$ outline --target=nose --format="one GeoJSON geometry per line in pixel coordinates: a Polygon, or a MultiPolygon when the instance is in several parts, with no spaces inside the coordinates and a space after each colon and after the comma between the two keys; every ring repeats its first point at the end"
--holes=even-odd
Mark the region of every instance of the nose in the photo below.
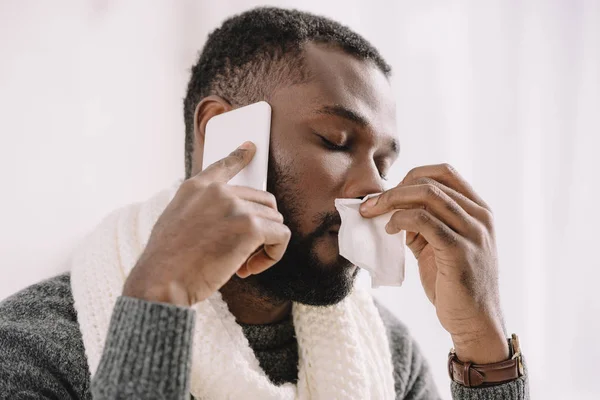
{"type": "Polygon", "coordinates": [[[371,161],[354,165],[348,173],[346,181],[342,191],[342,196],[345,198],[362,198],[367,195],[373,193],[378,193],[384,191],[382,179],[377,168],[372,160],[371,161]]]}

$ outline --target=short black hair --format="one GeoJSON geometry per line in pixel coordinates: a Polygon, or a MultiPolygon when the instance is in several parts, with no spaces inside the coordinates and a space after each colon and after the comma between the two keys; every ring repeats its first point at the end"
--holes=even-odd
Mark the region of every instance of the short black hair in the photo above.
{"type": "Polygon", "coordinates": [[[304,67],[302,46],[309,42],[321,43],[338,47],[347,53],[364,60],[371,60],[388,77],[392,70],[378,52],[368,41],[347,27],[330,19],[305,12],[271,7],[259,7],[229,18],[218,28],[209,35],[197,63],[191,68],[191,76],[184,101],[185,139],[185,160],[186,178],[191,175],[194,137],[194,112],[199,102],[205,97],[213,94],[222,97],[234,106],[241,106],[268,99],[273,90],[284,83],[293,84],[307,81],[309,72],[304,67]]]}

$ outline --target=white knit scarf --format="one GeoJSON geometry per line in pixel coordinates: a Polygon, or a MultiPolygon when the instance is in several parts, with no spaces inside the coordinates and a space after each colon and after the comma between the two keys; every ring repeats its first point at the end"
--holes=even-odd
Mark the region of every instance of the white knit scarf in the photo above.
{"type": "MultiPolygon", "coordinates": [[[[292,311],[299,351],[298,382],[277,386],[272,383],[262,369],[243,332],[218,291],[208,299],[195,305],[196,321],[193,341],[190,391],[197,399],[370,399],[394,399],[393,365],[384,326],[371,297],[367,292],[355,288],[347,298],[334,306],[316,307],[294,303],[292,311]]],[[[154,224],[178,188],[179,183],[143,203],[131,205],[110,214],[82,243],[72,258],[71,282],[74,300],[89,366],[92,377],[98,368],[115,302],[120,295],[126,278],[144,249],[154,224]]]]}

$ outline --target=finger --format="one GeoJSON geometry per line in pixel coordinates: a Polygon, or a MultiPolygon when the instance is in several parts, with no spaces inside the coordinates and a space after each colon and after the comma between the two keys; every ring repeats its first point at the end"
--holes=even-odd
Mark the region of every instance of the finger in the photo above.
{"type": "Polygon", "coordinates": [[[413,253],[416,259],[418,259],[421,253],[427,245],[427,241],[425,240],[423,236],[418,233],[408,231],[406,234],[406,244],[410,249],[413,253]]]}
{"type": "Polygon", "coordinates": [[[250,275],[255,275],[263,272],[274,265],[278,261],[275,261],[269,256],[265,246],[261,250],[250,257],[244,266],[244,268],[238,276],[242,277],[246,277],[250,275]]]}
{"type": "MultiPolygon", "coordinates": [[[[466,197],[466,196],[431,178],[426,177],[422,177],[409,184],[429,185],[433,185],[437,187],[450,197],[462,208],[470,215],[477,218],[483,208],[472,200],[466,197]]],[[[402,186],[408,183],[403,183],[402,186]]]]}
{"type": "Polygon", "coordinates": [[[268,219],[260,218],[253,216],[250,219],[250,224],[247,216],[237,218],[244,227],[244,228],[254,239],[258,245],[264,245],[263,251],[260,251],[252,256],[252,263],[246,262],[246,268],[249,273],[259,273],[272,266],[282,258],[286,250],[291,234],[289,228],[283,224],[268,219]]]}
{"type": "Polygon", "coordinates": [[[464,210],[475,219],[483,224],[483,226],[489,229],[493,228],[493,216],[491,211],[481,206],[465,196],[439,182],[429,178],[418,178],[415,182],[419,184],[427,184],[436,186],[450,197],[464,210]]]}
{"type": "Polygon", "coordinates": [[[268,220],[263,220],[264,226],[264,255],[274,262],[273,264],[279,261],[283,256],[287,248],[291,235],[290,229],[284,224],[268,220]]]}
{"type": "Polygon", "coordinates": [[[453,167],[448,164],[435,165],[423,166],[412,169],[403,180],[401,184],[410,184],[421,178],[431,178],[456,191],[462,194],[480,206],[489,210],[490,209],[486,202],[475,192],[471,186],[453,167]]]}
{"type": "Polygon", "coordinates": [[[250,163],[256,151],[255,145],[251,142],[245,142],[239,147],[226,157],[210,165],[205,169],[197,174],[194,178],[204,180],[211,182],[221,182],[226,183],[236,175],[250,163]]]}
{"type": "Polygon", "coordinates": [[[253,256],[262,251],[264,247],[265,246],[261,245],[252,253],[244,263],[236,272],[237,275],[241,278],[245,278],[250,275],[252,274],[248,272],[247,267],[248,262],[253,256]]]}
{"type": "Polygon", "coordinates": [[[258,216],[258,217],[268,219],[279,223],[283,223],[284,221],[283,215],[274,209],[265,205],[261,204],[255,202],[241,199],[242,203],[238,215],[247,214],[258,216]]]}
{"type": "Polygon", "coordinates": [[[246,278],[251,275],[251,274],[252,273],[248,272],[247,265],[248,260],[236,271],[236,275],[241,278],[243,279],[246,278]]]}
{"type": "Polygon", "coordinates": [[[454,247],[464,239],[434,216],[424,209],[407,209],[405,210],[399,210],[394,213],[386,226],[386,231],[390,234],[395,234],[403,230],[418,233],[436,250],[443,251],[454,247]]]}
{"type": "Polygon", "coordinates": [[[252,202],[258,203],[271,208],[277,211],[277,204],[275,196],[269,192],[264,191],[248,187],[232,185],[230,185],[231,191],[234,194],[238,197],[252,202]]]}
{"type": "MultiPolygon", "coordinates": [[[[413,184],[428,185],[432,185],[436,186],[455,201],[460,207],[477,220],[483,223],[486,227],[491,228],[493,225],[493,216],[490,210],[482,207],[462,194],[456,191],[433,179],[426,177],[417,179],[411,183],[402,183],[397,186],[409,186],[413,184]]],[[[379,196],[364,203],[363,208],[369,206],[369,203],[374,206],[379,201],[379,196]]]]}
{"type": "Polygon", "coordinates": [[[246,276],[251,275],[255,275],[265,271],[274,265],[280,260],[283,255],[283,253],[280,255],[273,254],[280,251],[273,245],[265,245],[260,251],[251,256],[248,260],[245,265],[245,270],[246,276]]]}
{"type": "Polygon", "coordinates": [[[420,185],[400,185],[387,191],[380,195],[378,200],[374,206],[361,208],[362,215],[366,217],[372,217],[386,213],[395,209],[400,209],[423,208],[457,232],[466,236],[473,232],[477,225],[476,220],[472,217],[453,199],[440,188],[438,186],[429,184],[424,184],[420,185]]]}

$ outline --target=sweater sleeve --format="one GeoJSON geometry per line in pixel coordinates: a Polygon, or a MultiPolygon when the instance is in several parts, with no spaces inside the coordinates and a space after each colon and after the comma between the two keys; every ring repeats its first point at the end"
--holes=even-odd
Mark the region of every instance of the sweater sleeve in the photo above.
{"type": "Polygon", "coordinates": [[[89,374],[80,331],[78,326],[71,296],[68,275],[63,275],[32,286],[0,302],[0,399],[26,399],[30,400],[53,399],[92,399],[89,390],[89,374]]]}
{"type": "Polygon", "coordinates": [[[148,302],[138,299],[121,296],[118,300],[114,309],[102,357],[97,370],[92,379],[91,388],[94,400],[111,399],[189,399],[189,378],[192,337],[195,315],[192,309],[161,303],[148,302]]]}
{"type": "Polygon", "coordinates": [[[500,385],[483,388],[468,388],[454,382],[451,383],[451,389],[453,400],[529,400],[529,388],[527,378],[527,371],[525,367],[525,375],[513,381],[500,385]]]}
{"type": "MultiPolygon", "coordinates": [[[[393,362],[396,393],[396,398],[404,400],[420,400],[439,399],[440,397],[426,361],[419,349],[418,345],[408,332],[407,328],[387,309],[381,303],[376,302],[379,311],[387,331],[393,362]]],[[[516,380],[501,385],[484,388],[467,388],[452,381],[451,385],[451,391],[453,400],[529,400],[529,391],[526,375],[516,380]]]]}

